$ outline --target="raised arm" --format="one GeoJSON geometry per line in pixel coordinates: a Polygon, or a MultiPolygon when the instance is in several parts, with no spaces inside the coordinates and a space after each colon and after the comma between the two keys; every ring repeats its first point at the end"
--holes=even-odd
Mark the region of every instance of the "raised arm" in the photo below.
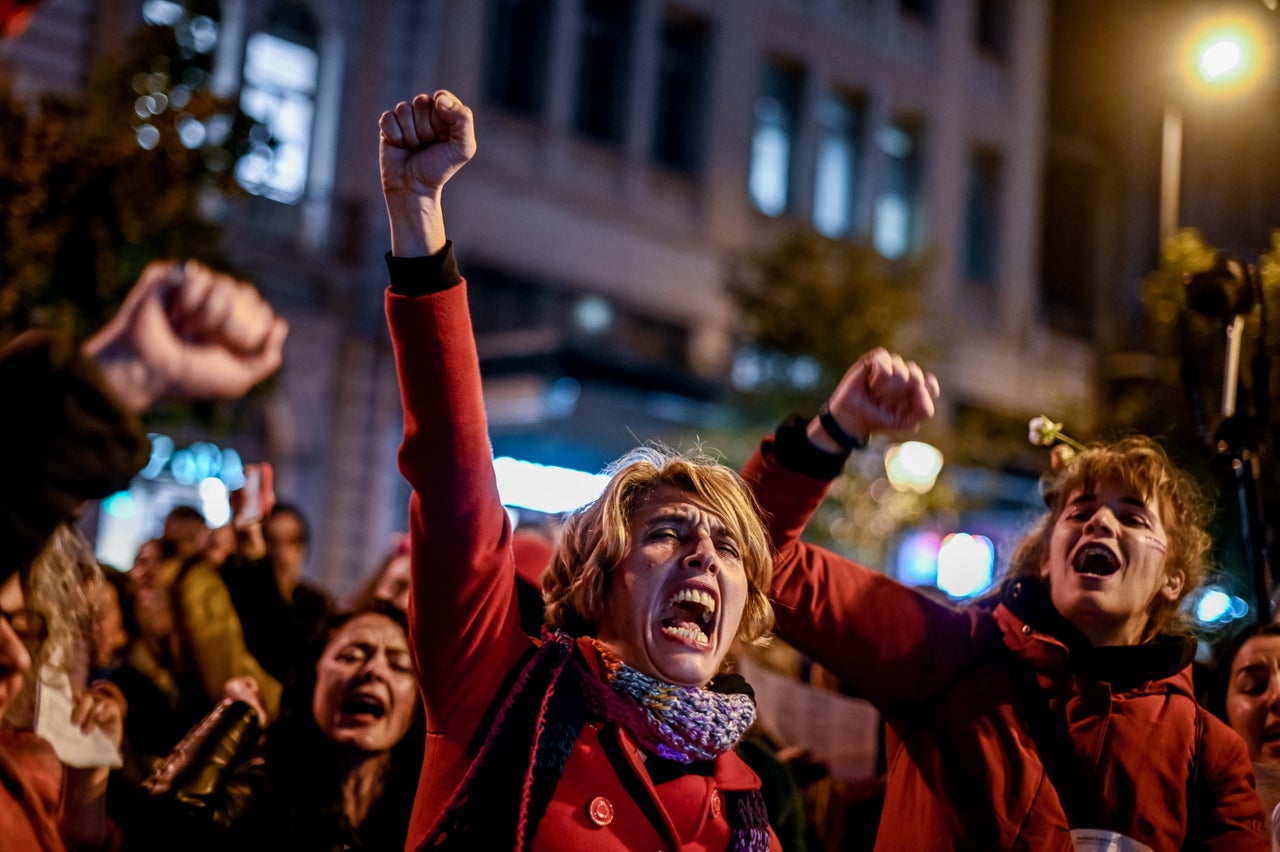
{"type": "Polygon", "coordinates": [[[279,367],[288,327],[250,285],[195,262],[156,261],[148,265],[114,317],[84,345],[84,353],[97,362],[116,397],[135,412],[142,412],[158,399],[193,399],[240,396],[279,367]]]}
{"type": "Polygon", "coordinates": [[[444,184],[476,151],[471,111],[452,94],[439,90],[433,95],[420,95],[383,114],[380,122],[382,180],[392,232],[391,285],[386,301],[400,384],[406,429],[399,457],[401,470],[413,488],[410,511],[412,573],[410,614],[415,660],[427,709],[429,730],[465,745],[505,676],[530,641],[518,626],[509,521],[498,497],[465,285],[456,274],[442,221],[441,194],[444,184]]]}
{"type": "Polygon", "coordinates": [[[933,414],[938,381],[913,363],[879,349],[865,355],[848,370],[824,407],[828,416],[784,425],[764,442],[742,471],[761,505],[776,549],[773,594],[778,634],[839,675],[845,684],[889,714],[906,708],[939,690],[972,656],[989,627],[986,622],[930,600],[887,577],[831,551],[801,541],[800,536],[854,446],[880,431],[913,431],[933,414]]]}

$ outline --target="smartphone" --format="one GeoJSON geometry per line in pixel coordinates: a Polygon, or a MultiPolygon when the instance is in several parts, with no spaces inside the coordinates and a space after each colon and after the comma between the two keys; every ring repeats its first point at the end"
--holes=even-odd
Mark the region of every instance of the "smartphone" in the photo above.
{"type": "Polygon", "coordinates": [[[262,485],[262,467],[257,464],[249,464],[244,467],[245,482],[242,488],[243,501],[235,521],[238,526],[251,524],[261,520],[262,516],[262,503],[261,499],[262,485]]]}

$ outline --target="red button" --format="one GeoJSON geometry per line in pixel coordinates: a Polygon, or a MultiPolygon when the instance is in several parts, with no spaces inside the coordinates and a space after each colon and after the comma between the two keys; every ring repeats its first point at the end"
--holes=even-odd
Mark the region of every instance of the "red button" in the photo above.
{"type": "Polygon", "coordinates": [[[720,818],[722,808],[721,801],[721,797],[718,791],[713,789],[711,799],[711,816],[714,818],[720,818]]]}
{"type": "Polygon", "coordinates": [[[587,812],[590,819],[597,825],[602,827],[607,826],[613,821],[614,815],[614,808],[610,801],[606,798],[601,796],[597,796],[588,805],[587,812]]]}

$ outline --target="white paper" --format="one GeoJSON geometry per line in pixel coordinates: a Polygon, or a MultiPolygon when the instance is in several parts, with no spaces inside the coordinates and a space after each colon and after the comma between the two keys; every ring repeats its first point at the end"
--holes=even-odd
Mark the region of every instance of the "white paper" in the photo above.
{"type": "Polygon", "coordinates": [[[96,728],[87,734],[71,722],[73,695],[70,679],[65,671],[46,665],[41,670],[37,684],[35,734],[49,743],[62,763],[73,768],[105,767],[118,768],[122,766],[121,752],[104,732],[96,728]]]}

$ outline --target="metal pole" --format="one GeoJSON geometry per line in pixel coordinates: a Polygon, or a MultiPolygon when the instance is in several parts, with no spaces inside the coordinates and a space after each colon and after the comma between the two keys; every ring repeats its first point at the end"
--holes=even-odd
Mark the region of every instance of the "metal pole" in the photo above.
{"type": "Polygon", "coordinates": [[[1173,105],[1166,105],[1163,118],[1161,176],[1159,206],[1159,231],[1161,256],[1165,243],[1177,233],[1179,211],[1183,128],[1180,108],[1173,105]]]}

